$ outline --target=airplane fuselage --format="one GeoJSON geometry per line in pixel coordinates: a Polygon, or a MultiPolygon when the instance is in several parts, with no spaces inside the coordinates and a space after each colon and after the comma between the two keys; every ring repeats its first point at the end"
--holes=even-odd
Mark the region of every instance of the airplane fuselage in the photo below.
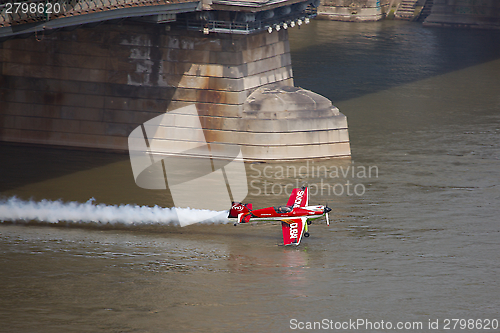
{"type": "Polygon", "coordinates": [[[307,187],[294,188],[285,206],[271,207],[253,210],[251,204],[244,204],[237,202],[233,202],[228,215],[228,219],[235,219],[234,224],[247,223],[253,221],[281,221],[284,245],[299,245],[302,236],[309,237],[308,226],[311,222],[309,221],[325,216],[328,226],[329,222],[328,214],[332,209],[324,205],[308,206],[309,196],[307,187]]]}
{"type": "Polygon", "coordinates": [[[325,212],[325,206],[318,205],[316,206],[312,206],[300,207],[292,208],[290,212],[280,213],[278,210],[283,207],[270,207],[254,210],[250,212],[252,221],[280,221],[285,219],[300,218],[304,217],[310,220],[316,219],[324,216],[325,212]]]}

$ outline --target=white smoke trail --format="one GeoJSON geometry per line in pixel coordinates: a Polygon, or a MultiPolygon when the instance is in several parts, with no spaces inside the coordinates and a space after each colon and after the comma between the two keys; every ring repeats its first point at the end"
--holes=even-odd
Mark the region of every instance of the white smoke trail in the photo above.
{"type": "Polygon", "coordinates": [[[95,204],[93,198],[89,200],[85,203],[42,200],[38,202],[32,201],[24,201],[14,197],[4,200],[0,200],[0,222],[9,221],[36,221],[54,223],[63,222],[73,222],[86,223],[135,225],[148,224],[179,225],[188,225],[200,221],[204,221],[201,223],[228,223],[227,215],[227,211],[216,211],[185,208],[165,208],[157,206],[152,207],[133,205],[115,205],[95,204]]]}

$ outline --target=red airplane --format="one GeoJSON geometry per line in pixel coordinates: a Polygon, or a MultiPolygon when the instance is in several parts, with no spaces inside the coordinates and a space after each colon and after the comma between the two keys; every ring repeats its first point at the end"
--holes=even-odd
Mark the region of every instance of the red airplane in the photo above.
{"type": "Polygon", "coordinates": [[[252,204],[244,204],[234,201],[227,217],[231,219],[236,218],[235,225],[242,223],[247,223],[252,220],[265,221],[275,221],[277,220],[282,222],[282,228],[284,245],[299,245],[302,237],[309,237],[308,227],[311,223],[311,220],[319,218],[325,215],[327,225],[329,225],[329,219],[328,214],[332,209],[324,205],[308,206],[309,196],[307,187],[293,189],[290,198],[285,206],[262,208],[263,209],[252,210],[252,204]]]}

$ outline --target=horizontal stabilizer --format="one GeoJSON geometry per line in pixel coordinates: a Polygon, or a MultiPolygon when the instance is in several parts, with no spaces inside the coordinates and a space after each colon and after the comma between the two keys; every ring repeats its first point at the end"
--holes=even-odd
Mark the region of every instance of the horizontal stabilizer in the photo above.
{"type": "Polygon", "coordinates": [[[252,209],[252,204],[244,204],[237,202],[232,202],[232,204],[231,208],[229,212],[228,218],[237,218],[239,214],[245,214],[251,211],[252,209]]]}

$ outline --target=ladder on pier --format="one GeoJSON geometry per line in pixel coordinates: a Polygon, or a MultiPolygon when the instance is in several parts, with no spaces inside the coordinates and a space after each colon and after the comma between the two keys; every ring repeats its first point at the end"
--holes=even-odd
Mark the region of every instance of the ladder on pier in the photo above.
{"type": "Polygon", "coordinates": [[[400,20],[419,21],[423,21],[426,17],[430,15],[433,4],[433,0],[402,0],[395,14],[394,18],[400,20]]]}
{"type": "Polygon", "coordinates": [[[415,11],[418,0],[402,0],[395,14],[395,19],[402,20],[413,20],[415,15],[415,11]]]}

